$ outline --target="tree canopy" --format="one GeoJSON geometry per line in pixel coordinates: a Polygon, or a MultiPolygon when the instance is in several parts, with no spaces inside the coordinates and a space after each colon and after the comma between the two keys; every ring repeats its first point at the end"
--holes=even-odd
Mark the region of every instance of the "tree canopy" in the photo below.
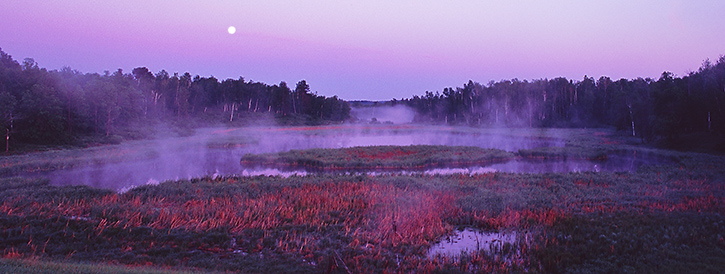
{"type": "Polygon", "coordinates": [[[681,134],[697,132],[708,132],[722,137],[725,133],[725,57],[720,57],[716,63],[706,60],[699,70],[682,77],[675,77],[671,72],[664,72],[659,79],[642,78],[614,80],[604,76],[597,79],[587,76],[577,81],[560,78],[523,81],[516,79],[491,82],[485,85],[471,81],[458,88],[445,88],[442,93],[426,91],[424,95],[401,100],[403,103],[415,109],[417,113],[416,121],[425,122],[487,126],[541,127],[595,127],[610,126],[647,140],[661,139],[674,140],[681,134]]]}
{"type": "Polygon", "coordinates": [[[137,67],[127,74],[119,68],[116,72],[94,73],[83,73],[67,68],[50,71],[39,67],[35,61],[29,58],[19,63],[0,49],[0,125],[6,138],[2,145],[3,150],[11,150],[14,144],[30,144],[53,145],[77,144],[85,139],[93,142],[142,137],[145,133],[140,129],[145,125],[161,122],[172,122],[183,124],[195,121],[202,123],[231,123],[244,124],[246,117],[255,113],[264,113],[272,115],[279,121],[286,124],[313,124],[341,122],[349,118],[350,108],[348,103],[335,97],[324,97],[311,92],[306,80],[301,80],[293,92],[284,81],[276,85],[244,80],[244,78],[220,80],[213,77],[193,76],[189,73],[172,73],[162,70],[155,74],[145,67],[137,67]]]}

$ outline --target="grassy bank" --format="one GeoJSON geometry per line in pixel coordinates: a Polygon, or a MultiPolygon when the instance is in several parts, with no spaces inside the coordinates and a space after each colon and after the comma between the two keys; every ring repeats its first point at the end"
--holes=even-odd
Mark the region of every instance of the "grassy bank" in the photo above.
{"type": "Polygon", "coordinates": [[[253,154],[246,154],[241,159],[242,167],[274,167],[305,168],[315,170],[354,170],[389,169],[424,169],[434,167],[478,165],[500,162],[504,162],[513,158],[514,154],[502,150],[463,146],[442,146],[417,145],[413,146],[374,146],[333,149],[322,149],[294,150],[283,152],[257,155],[253,154]]]}

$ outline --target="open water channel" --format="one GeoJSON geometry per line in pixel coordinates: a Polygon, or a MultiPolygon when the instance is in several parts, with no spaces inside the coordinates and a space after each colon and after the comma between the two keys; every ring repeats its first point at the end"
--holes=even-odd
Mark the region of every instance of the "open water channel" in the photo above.
{"type": "MultiPolygon", "coordinates": [[[[261,175],[306,175],[305,171],[282,171],[274,169],[243,169],[238,162],[241,156],[248,153],[272,153],[295,149],[330,148],[382,145],[440,145],[473,146],[511,151],[541,147],[563,147],[567,141],[566,130],[550,129],[480,129],[434,126],[396,125],[333,125],[332,126],[300,127],[201,128],[192,136],[128,142],[106,148],[109,154],[118,155],[112,161],[102,154],[72,168],[30,173],[23,175],[47,177],[53,185],[83,185],[120,191],[144,184],[194,177],[238,175],[246,176],[261,175]]],[[[531,160],[517,160],[484,166],[460,168],[432,169],[417,172],[428,174],[447,174],[456,173],[473,174],[499,171],[533,173],[552,172],[611,171],[634,171],[641,165],[660,161],[634,152],[609,155],[608,161],[592,161],[576,159],[531,160]]]]}

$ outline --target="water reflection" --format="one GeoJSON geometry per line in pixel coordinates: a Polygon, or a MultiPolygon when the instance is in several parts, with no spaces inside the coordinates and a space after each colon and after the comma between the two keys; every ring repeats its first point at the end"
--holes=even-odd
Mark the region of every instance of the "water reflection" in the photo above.
{"type": "MultiPolygon", "coordinates": [[[[248,153],[273,153],[295,149],[328,148],[380,145],[441,145],[474,146],[512,151],[542,147],[564,147],[566,139],[556,130],[529,129],[525,130],[491,129],[478,129],[434,126],[396,125],[363,126],[355,125],[331,125],[333,126],[301,127],[215,128],[199,129],[194,136],[145,141],[128,142],[121,145],[102,148],[119,155],[111,159],[98,149],[73,151],[74,154],[89,154],[86,164],[77,164],[73,168],[27,174],[24,176],[41,176],[49,178],[52,185],[83,185],[118,190],[152,181],[161,182],[168,180],[218,175],[241,175],[245,176],[266,175],[291,176],[308,174],[302,171],[258,170],[243,169],[238,163],[241,156],[248,153]]],[[[636,155],[629,158],[624,157],[602,162],[594,162],[583,160],[573,160],[537,162],[517,160],[489,166],[421,171],[430,174],[464,173],[472,174],[496,171],[511,172],[556,172],[609,170],[614,171],[632,171],[647,160],[636,155]]],[[[42,158],[44,154],[40,153],[36,157],[42,158]]]]}
{"type": "Polygon", "coordinates": [[[453,235],[445,236],[429,249],[428,254],[429,258],[435,258],[436,256],[451,257],[451,258],[460,256],[463,253],[471,253],[482,252],[489,253],[500,252],[505,244],[513,244],[516,240],[516,232],[486,232],[469,228],[465,228],[467,229],[456,231],[453,235]]]}
{"type": "Polygon", "coordinates": [[[444,168],[434,168],[419,170],[376,170],[336,171],[322,171],[299,169],[293,169],[281,170],[276,168],[246,169],[242,170],[242,175],[257,176],[257,175],[289,177],[294,175],[301,176],[318,173],[355,175],[362,174],[372,176],[395,175],[425,175],[429,176],[440,175],[451,175],[455,174],[472,175],[498,172],[521,173],[557,173],[580,172],[598,172],[602,171],[615,172],[635,172],[641,165],[654,163],[655,161],[662,162],[662,160],[653,158],[649,160],[635,157],[623,157],[616,155],[612,155],[609,160],[563,159],[534,160],[520,159],[516,159],[503,163],[499,163],[482,166],[454,167],[444,168]]]}

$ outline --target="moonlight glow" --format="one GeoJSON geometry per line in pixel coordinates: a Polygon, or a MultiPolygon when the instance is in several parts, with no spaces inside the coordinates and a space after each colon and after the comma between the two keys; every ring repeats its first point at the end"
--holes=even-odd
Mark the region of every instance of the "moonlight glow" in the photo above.
{"type": "Polygon", "coordinates": [[[229,26],[228,29],[228,33],[230,34],[234,34],[236,32],[236,28],[233,26],[229,26]]]}

